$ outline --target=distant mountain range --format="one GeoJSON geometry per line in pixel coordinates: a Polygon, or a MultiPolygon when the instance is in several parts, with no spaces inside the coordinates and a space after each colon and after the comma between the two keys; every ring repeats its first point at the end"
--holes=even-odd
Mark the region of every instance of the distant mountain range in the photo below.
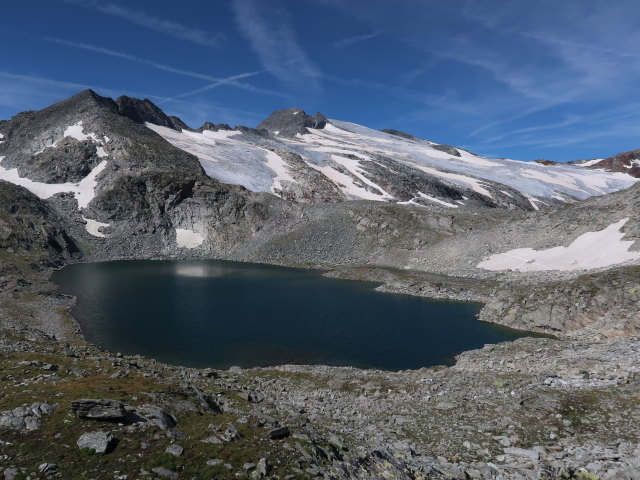
{"type": "Polygon", "coordinates": [[[227,183],[240,184],[253,191],[271,192],[285,199],[302,202],[334,202],[348,199],[373,200],[422,205],[433,203],[450,208],[459,208],[485,206],[524,209],[537,209],[545,205],[574,201],[623,189],[633,184],[637,169],[614,168],[603,160],[596,164],[576,162],[576,166],[588,166],[587,170],[570,165],[553,163],[542,165],[538,163],[489,158],[454,147],[420,139],[396,130],[378,131],[347,122],[327,119],[319,112],[313,117],[296,108],[274,112],[254,129],[207,123],[195,130],[174,125],[175,119],[151,117],[144,123],[175,146],[197,156],[208,175],[227,183]]]}
{"type": "MultiPolygon", "coordinates": [[[[329,203],[350,200],[369,200],[418,205],[436,205],[451,209],[484,207],[531,210],[550,205],[578,200],[627,188],[635,182],[640,173],[639,150],[606,159],[569,164],[522,162],[513,160],[488,158],[462,149],[425,140],[394,130],[379,131],[344,121],[329,120],[318,112],[314,117],[297,108],[276,111],[255,128],[208,123],[194,130],[177,117],[168,116],[151,101],[122,97],[113,102],[87,90],[76,98],[90,97],[113,113],[144,125],[178,148],[197,157],[207,175],[224,183],[240,185],[254,192],[268,192],[290,201],[306,203],[329,203]]],[[[83,111],[74,118],[57,125],[48,125],[48,132],[15,149],[16,139],[13,132],[30,113],[21,114],[11,121],[0,123],[0,150],[5,158],[0,165],[0,178],[26,185],[27,180],[52,184],[78,180],[89,173],[105,150],[108,134],[99,138],[91,129],[88,120],[81,120],[83,111]],[[56,175],[43,173],[54,168],[51,164],[52,147],[66,148],[77,161],[65,167],[55,166],[56,175]],[[11,167],[17,167],[17,172],[11,173],[11,167]]],[[[52,187],[32,187],[32,189],[50,191],[52,187]]]]}
{"type": "Polygon", "coordinates": [[[394,130],[379,131],[294,108],[275,112],[254,128],[208,122],[194,130],[177,117],[168,116],[150,101],[124,97],[112,100],[88,90],[40,111],[23,112],[0,124],[0,179],[12,184],[2,188],[7,201],[30,198],[21,187],[40,199],[62,220],[52,235],[58,245],[60,230],[76,244],[73,250],[93,259],[134,258],[164,256],[242,259],[269,263],[340,264],[376,264],[461,275],[484,275],[483,270],[546,270],[561,265],[563,270],[624,263],[637,257],[627,249],[640,234],[635,218],[637,183],[637,151],[606,159],[566,164],[489,158],[456,147],[422,139],[394,130]],[[554,266],[539,262],[537,253],[508,253],[521,247],[542,248],[570,243],[581,235],[606,228],[602,242],[610,241],[607,259],[590,262],[577,258],[590,248],[572,251],[574,256],[553,255],[554,266]]]}

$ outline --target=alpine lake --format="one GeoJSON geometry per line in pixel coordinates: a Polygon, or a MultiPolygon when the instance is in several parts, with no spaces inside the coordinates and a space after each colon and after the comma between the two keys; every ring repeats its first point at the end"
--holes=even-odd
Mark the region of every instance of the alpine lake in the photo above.
{"type": "Polygon", "coordinates": [[[167,363],[191,367],[227,368],[231,366],[258,367],[293,364],[348,366],[392,371],[453,364],[455,354],[489,344],[512,340],[530,334],[478,321],[475,317],[482,305],[475,303],[428,299],[374,291],[376,283],[327,278],[319,271],[235,262],[200,261],[121,261],[70,265],[54,273],[53,278],[62,293],[77,296],[77,301],[72,312],[88,341],[116,352],[145,355],[167,363]]]}

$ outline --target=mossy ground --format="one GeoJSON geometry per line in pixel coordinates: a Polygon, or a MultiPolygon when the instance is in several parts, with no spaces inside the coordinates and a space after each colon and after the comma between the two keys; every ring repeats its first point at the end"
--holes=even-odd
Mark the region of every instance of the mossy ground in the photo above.
{"type": "MultiPolygon", "coordinates": [[[[108,398],[132,405],[148,403],[150,397],[171,396],[178,399],[181,386],[177,380],[164,378],[158,379],[134,373],[114,378],[115,369],[108,360],[67,358],[62,363],[59,353],[4,352],[0,358],[0,412],[39,402],[45,402],[56,405],[53,416],[42,418],[40,429],[28,433],[0,429],[0,455],[6,455],[5,466],[14,465],[24,469],[16,478],[21,480],[37,471],[41,463],[56,463],[63,478],[75,479],[94,478],[138,478],[144,470],[149,472],[156,467],[163,467],[179,473],[182,478],[238,478],[236,474],[244,472],[244,465],[250,463],[256,464],[260,458],[268,458],[272,473],[301,474],[290,461],[295,447],[291,439],[274,441],[264,437],[265,429],[257,427],[255,421],[237,422],[241,414],[185,411],[175,413],[179,423],[173,430],[162,430],[156,427],[131,428],[121,424],[81,419],[71,412],[70,405],[72,401],[81,398],[108,398]],[[95,430],[111,431],[117,441],[111,451],[102,455],[79,449],[76,443],[81,434],[95,430]],[[200,440],[214,434],[232,421],[243,437],[236,441],[218,444],[204,443],[200,440]],[[172,442],[184,447],[184,453],[179,458],[164,451],[172,442]],[[84,370],[86,376],[79,378],[69,372],[71,368],[84,370]],[[209,459],[221,459],[223,463],[213,466],[206,465],[209,459]],[[42,370],[48,364],[59,365],[56,371],[42,370]]],[[[212,395],[223,393],[238,402],[244,401],[233,392],[213,391],[206,392],[212,395]]]]}

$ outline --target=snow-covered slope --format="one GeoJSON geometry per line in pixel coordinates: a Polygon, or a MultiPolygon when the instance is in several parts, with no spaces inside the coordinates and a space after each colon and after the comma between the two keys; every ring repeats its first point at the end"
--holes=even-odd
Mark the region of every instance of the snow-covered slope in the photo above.
{"type": "Polygon", "coordinates": [[[269,126],[269,135],[248,133],[244,130],[194,132],[185,130],[180,131],[147,123],[149,127],[176,146],[197,156],[208,175],[227,183],[240,184],[253,191],[270,192],[287,198],[296,197],[288,191],[312,190],[302,197],[313,200],[313,189],[318,180],[331,183],[342,194],[331,198],[323,197],[321,201],[340,201],[345,199],[385,201],[456,208],[481,205],[495,207],[534,209],[555,203],[574,201],[627,188],[638,180],[624,173],[595,170],[560,164],[548,165],[504,159],[491,159],[463,150],[408,136],[386,133],[351,123],[335,120],[320,123],[321,128],[304,127],[303,118],[312,119],[301,110],[293,109],[274,113],[275,118],[260,124],[269,126]]]}

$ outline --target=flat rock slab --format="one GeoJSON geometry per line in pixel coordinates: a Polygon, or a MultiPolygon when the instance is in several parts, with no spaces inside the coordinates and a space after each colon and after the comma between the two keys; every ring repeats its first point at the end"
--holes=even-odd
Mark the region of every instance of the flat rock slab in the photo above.
{"type": "Polygon", "coordinates": [[[511,447],[513,448],[506,448],[503,450],[505,454],[511,455],[517,457],[522,457],[537,461],[539,460],[540,454],[538,451],[519,448],[511,447]]]}
{"type": "Polygon", "coordinates": [[[96,431],[94,432],[89,432],[81,435],[77,442],[78,447],[81,449],[86,448],[92,450],[96,453],[101,454],[105,454],[113,444],[114,438],[110,432],[100,431],[96,431]]]}
{"type": "Polygon", "coordinates": [[[123,404],[118,401],[107,399],[79,399],[71,402],[71,410],[80,418],[113,421],[124,420],[127,414],[123,404]]]}

